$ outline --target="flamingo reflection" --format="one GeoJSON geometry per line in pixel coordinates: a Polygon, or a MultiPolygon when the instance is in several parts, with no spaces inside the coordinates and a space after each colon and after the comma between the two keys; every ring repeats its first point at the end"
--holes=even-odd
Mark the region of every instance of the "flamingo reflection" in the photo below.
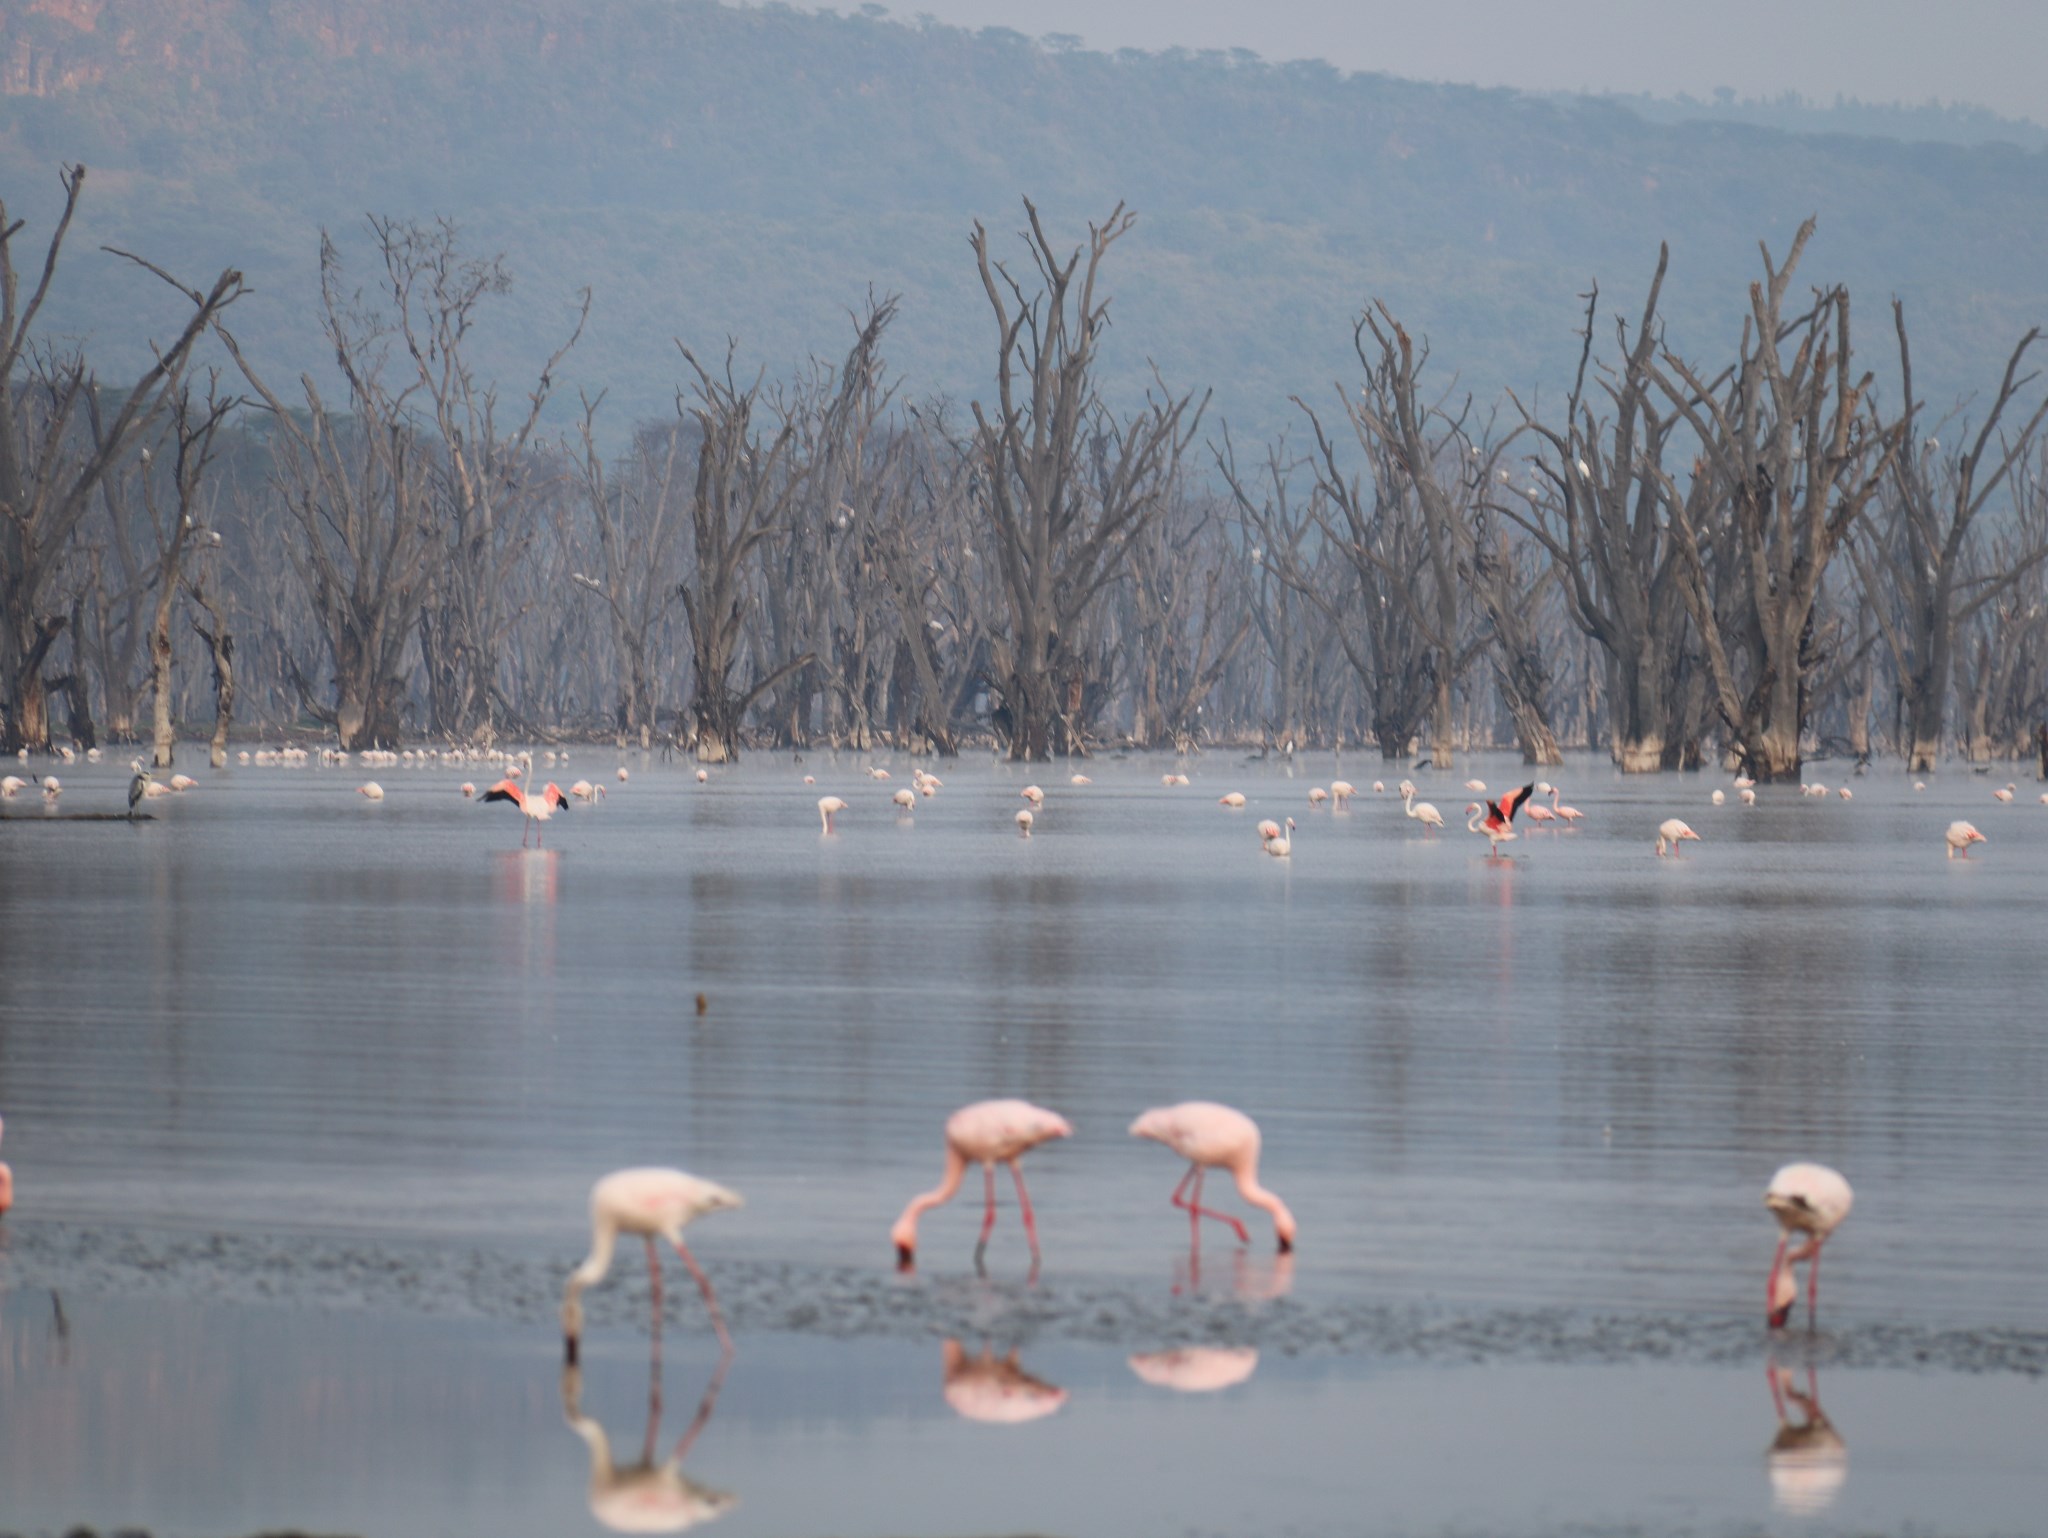
{"type": "Polygon", "coordinates": [[[531,850],[496,852],[496,884],[499,898],[512,903],[552,905],[559,899],[559,851],[537,849],[531,850]]]}
{"type": "Polygon", "coordinates": [[[1017,1349],[998,1358],[986,1343],[978,1356],[969,1356],[956,1338],[943,1342],[944,1399],[963,1418],[990,1424],[1019,1424],[1051,1415],[1067,1401],[1067,1391],[1038,1379],[1021,1368],[1017,1349]]]}
{"type": "Polygon", "coordinates": [[[1805,1392],[1800,1392],[1794,1372],[1773,1362],[1766,1367],[1779,1426],[1766,1455],[1774,1506],[1788,1515],[1806,1516],[1821,1512],[1833,1503],[1847,1478],[1847,1446],[1820,1406],[1815,1368],[1807,1365],[1805,1392]]]}
{"type": "MultiPolygon", "coordinates": [[[[1296,1256],[1291,1252],[1260,1256],[1235,1247],[1230,1255],[1229,1295],[1245,1302],[1267,1301],[1286,1296],[1291,1292],[1296,1256]]],[[[1185,1259],[1175,1259],[1172,1291],[1175,1296],[1197,1294],[1204,1288],[1200,1237],[1196,1234],[1185,1259]]]]}
{"type": "Polygon", "coordinates": [[[1251,1347],[1186,1347],[1129,1356],[1128,1364],[1139,1379],[1150,1385],[1182,1393],[1212,1393],[1241,1383],[1252,1377],[1258,1362],[1258,1351],[1251,1347]]]}
{"type": "Polygon", "coordinates": [[[600,1422],[580,1412],[581,1369],[574,1362],[565,1365],[561,1378],[565,1422],[586,1445],[590,1456],[589,1508],[596,1520],[613,1531],[635,1533],[680,1532],[723,1515],[737,1504],[738,1496],[702,1485],[682,1474],[681,1465],[710,1418],[731,1359],[721,1356],[693,1419],[667,1458],[656,1462],[662,1410],[660,1351],[657,1343],[652,1359],[647,1426],[639,1461],[622,1469],[614,1463],[607,1434],[600,1422]]]}

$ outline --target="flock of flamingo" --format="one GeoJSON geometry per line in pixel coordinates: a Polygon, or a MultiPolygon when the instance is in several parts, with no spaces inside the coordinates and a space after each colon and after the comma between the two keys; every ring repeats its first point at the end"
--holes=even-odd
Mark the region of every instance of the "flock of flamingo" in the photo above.
{"type": "MultiPolygon", "coordinates": [[[[576,1364],[583,1326],[582,1293],[608,1275],[621,1233],[644,1238],[657,1328],[661,1309],[661,1272],[657,1238],[668,1241],[696,1281],[722,1348],[729,1354],[733,1345],[709,1278],[685,1244],[684,1229],[698,1217],[744,1205],[737,1193],[672,1167],[623,1169],[599,1179],[591,1194],[592,1249],[569,1277],[561,1306],[566,1362],[576,1364]]],[[[996,1221],[996,1165],[1007,1165],[1014,1181],[1034,1279],[1042,1263],[1037,1226],[1019,1160],[1034,1147],[1073,1135],[1072,1125],[1057,1112],[1017,1098],[972,1103],[954,1112],[944,1124],[945,1165],[939,1185],[912,1197],[888,1232],[901,1271],[914,1268],[920,1218],[957,1196],[970,1165],[980,1164],[984,1178],[984,1212],[973,1254],[979,1271],[996,1221]]],[[[1243,1201],[1269,1214],[1279,1253],[1292,1254],[1299,1229],[1285,1201],[1258,1181],[1261,1133],[1254,1119],[1236,1108],[1212,1102],[1192,1101],[1145,1111],[1128,1128],[1132,1136],[1159,1142],[1189,1163],[1169,1202],[1189,1215],[1191,1243],[1198,1245],[1202,1218],[1224,1222],[1243,1246],[1250,1240],[1242,1218],[1202,1204],[1204,1174],[1214,1168],[1230,1175],[1243,1201]]],[[[1822,1164],[1798,1162],[1780,1168],[1766,1187],[1763,1202],[1781,1227],[1766,1286],[1766,1318],[1771,1330],[1785,1327],[1799,1293],[1796,1266],[1808,1266],[1809,1328],[1817,1324],[1818,1270],[1823,1246],[1850,1212],[1854,1194],[1842,1174],[1822,1164]]]]}

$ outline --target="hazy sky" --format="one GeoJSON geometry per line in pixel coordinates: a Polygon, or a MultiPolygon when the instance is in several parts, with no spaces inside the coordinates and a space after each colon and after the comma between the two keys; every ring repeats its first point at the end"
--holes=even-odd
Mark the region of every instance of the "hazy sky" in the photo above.
{"type": "Polygon", "coordinates": [[[1826,102],[1838,94],[1873,101],[1964,101],[2048,125],[2048,0],[1618,0],[884,0],[899,20],[923,13],[962,26],[1003,25],[1035,37],[1058,31],[1080,35],[1090,48],[1247,47],[1274,61],[1318,56],[1347,69],[1375,70],[1412,78],[1549,90],[1613,90],[1704,96],[1725,85],[1744,95],[1775,95],[1789,89],[1826,102]]]}

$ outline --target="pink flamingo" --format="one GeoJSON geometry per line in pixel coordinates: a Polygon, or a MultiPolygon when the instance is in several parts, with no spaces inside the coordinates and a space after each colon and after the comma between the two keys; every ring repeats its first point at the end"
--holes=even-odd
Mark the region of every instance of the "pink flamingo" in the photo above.
{"type": "Polygon", "coordinates": [[[1535,792],[1532,784],[1506,794],[1497,801],[1475,802],[1464,808],[1468,814],[1467,830],[1488,836],[1490,856],[1497,854],[1499,843],[1515,840],[1518,835],[1512,830],[1512,821],[1516,812],[1535,792]]]}
{"type": "Polygon", "coordinates": [[[819,799],[816,805],[821,818],[822,829],[825,835],[831,835],[835,832],[834,818],[837,813],[848,809],[848,803],[836,796],[827,796],[819,799]]]}
{"type": "MultiPolygon", "coordinates": [[[[1527,806],[1527,815],[1531,822],[1539,826],[1560,820],[1550,808],[1537,804],[1527,806]]],[[[1535,795],[1539,797],[1551,794],[1554,788],[1546,782],[1537,782],[1535,786],[1535,795]]]]}
{"type": "Polygon", "coordinates": [[[1782,1230],[1767,1286],[1767,1317],[1770,1328],[1782,1328],[1799,1293],[1793,1266],[1808,1261],[1809,1327],[1813,1325],[1817,1308],[1817,1272],[1822,1245],[1848,1215],[1854,1199],[1850,1185],[1838,1171],[1815,1163],[1795,1163],[1782,1167],[1773,1177],[1763,1198],[1782,1230]],[[1806,1236],[1807,1242],[1788,1254],[1787,1247],[1794,1233],[1806,1236]]]}
{"type": "Polygon", "coordinates": [[[1673,857],[1677,856],[1681,842],[1687,840],[1702,841],[1699,835],[1680,819],[1672,818],[1660,824],[1655,849],[1656,854],[1661,857],[1667,853],[1667,843],[1669,852],[1673,857]]]}
{"type": "Polygon", "coordinates": [[[1558,804],[1562,792],[1553,785],[1548,792],[1552,801],[1552,809],[1556,816],[1569,825],[1577,822],[1583,815],[1578,809],[1558,804]]]}
{"type": "Polygon", "coordinates": [[[1340,779],[1332,781],[1329,788],[1335,810],[1342,810],[1346,808],[1350,799],[1356,794],[1355,787],[1349,782],[1340,779]]]}
{"type": "Polygon", "coordinates": [[[13,1204],[13,1180],[11,1168],[5,1161],[0,1161],[0,1214],[7,1212],[13,1204]]]}
{"type": "Polygon", "coordinates": [[[1967,858],[1967,847],[1973,843],[1987,842],[1986,838],[1970,822],[1959,820],[1950,824],[1945,834],[1945,841],[1948,847],[1948,858],[1953,859],[1960,854],[1967,858]]]}
{"type": "Polygon", "coordinates": [[[1193,1101],[1146,1111],[1131,1124],[1130,1135],[1158,1140],[1191,1163],[1172,1196],[1172,1204],[1190,1211],[1191,1231],[1199,1238],[1199,1218],[1208,1216],[1230,1224],[1240,1243],[1248,1243],[1248,1233],[1241,1219],[1200,1206],[1203,1175],[1208,1167],[1229,1170],[1244,1200],[1272,1215],[1279,1252],[1291,1253],[1297,1232],[1296,1221],[1280,1197],[1260,1185],[1256,1176],[1262,1140],[1256,1123],[1242,1111],[1212,1102],[1193,1101]],[[1191,1181],[1194,1187],[1191,1199],[1182,1199],[1191,1181]]]}
{"type": "Polygon", "coordinates": [[[654,1313],[658,1322],[661,1309],[661,1278],[656,1236],[667,1239],[698,1283],[724,1351],[731,1352],[732,1344],[708,1278],[682,1241],[682,1230],[698,1216],[745,1205],[737,1194],[711,1182],[672,1168],[643,1167],[616,1171],[598,1180],[591,1193],[592,1249],[585,1261],[572,1273],[566,1286],[561,1311],[565,1340],[565,1362],[575,1365],[583,1320],[579,1294],[608,1274],[619,1233],[643,1235],[650,1269],[654,1313]]]}
{"type": "Polygon", "coordinates": [[[1057,1113],[1019,1099],[998,1099],[973,1103],[954,1112],[945,1123],[946,1164],[940,1186],[912,1198],[892,1228],[891,1237],[897,1252],[899,1269],[907,1271],[914,1267],[918,1221],[924,1212],[950,1201],[959,1189],[969,1162],[981,1162],[985,1174],[986,1212],[975,1251],[976,1267],[982,1268],[986,1246],[995,1222],[995,1164],[1008,1164],[1014,1179],[1035,1273],[1040,1257],[1034,1214],[1018,1161],[1024,1153],[1048,1140],[1072,1136],[1072,1126],[1057,1113]]]}
{"type": "Polygon", "coordinates": [[[1234,809],[1244,808],[1247,799],[1243,793],[1232,791],[1218,798],[1218,804],[1234,809]]]}
{"type": "Polygon", "coordinates": [[[942,1342],[943,1394],[948,1405],[963,1418],[990,1424],[1021,1424],[1056,1412],[1068,1399],[1067,1391],[1035,1377],[1020,1366],[1018,1349],[998,1358],[987,1344],[978,1356],[969,1356],[957,1339],[942,1342]]]}
{"type": "Polygon", "coordinates": [[[1030,809],[1026,808],[1016,812],[1014,820],[1021,838],[1027,839],[1031,836],[1035,820],[1034,815],[1030,809]]]}
{"type": "Polygon", "coordinates": [[[1422,822],[1426,830],[1441,829],[1445,826],[1441,813],[1429,802],[1413,802],[1416,789],[1411,783],[1404,781],[1402,787],[1405,814],[1410,818],[1422,822]]]}
{"type": "Polygon", "coordinates": [[[526,820],[522,829],[522,847],[526,846],[527,833],[532,831],[538,848],[542,837],[541,827],[557,808],[568,809],[568,798],[555,783],[549,782],[537,796],[524,791],[514,780],[507,778],[495,785],[481,797],[482,802],[509,801],[519,809],[526,820]]]}
{"type": "Polygon", "coordinates": [[[1276,857],[1285,858],[1291,855],[1292,834],[1297,825],[1292,816],[1285,819],[1285,833],[1278,830],[1271,836],[1263,839],[1264,849],[1268,854],[1276,857]]]}

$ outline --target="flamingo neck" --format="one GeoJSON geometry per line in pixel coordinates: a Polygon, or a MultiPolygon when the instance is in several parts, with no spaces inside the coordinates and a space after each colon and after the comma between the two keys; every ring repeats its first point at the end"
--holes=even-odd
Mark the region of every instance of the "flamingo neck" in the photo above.
{"type": "Polygon", "coordinates": [[[902,1255],[915,1252],[917,1224],[923,1213],[949,1201],[956,1195],[962,1183],[967,1165],[965,1157],[949,1143],[946,1150],[946,1167],[941,1183],[931,1190],[913,1197],[892,1229],[891,1236],[902,1255]]]}
{"type": "Polygon", "coordinates": [[[1291,1212],[1281,1198],[1258,1183],[1255,1162],[1247,1162],[1233,1171],[1240,1196],[1249,1204],[1261,1208],[1271,1216],[1282,1251],[1292,1250],[1296,1224],[1291,1212]]]}
{"type": "Polygon", "coordinates": [[[593,1217],[593,1242],[590,1254],[571,1275],[566,1285],[562,1308],[562,1317],[565,1333],[572,1337],[580,1335],[582,1320],[580,1292],[600,1281],[607,1273],[614,1255],[617,1234],[615,1220],[607,1215],[600,1214],[593,1217]]]}
{"type": "Polygon", "coordinates": [[[1485,814],[1483,809],[1473,812],[1468,818],[1467,827],[1470,832],[1476,832],[1480,831],[1478,824],[1480,820],[1485,814]]]}

